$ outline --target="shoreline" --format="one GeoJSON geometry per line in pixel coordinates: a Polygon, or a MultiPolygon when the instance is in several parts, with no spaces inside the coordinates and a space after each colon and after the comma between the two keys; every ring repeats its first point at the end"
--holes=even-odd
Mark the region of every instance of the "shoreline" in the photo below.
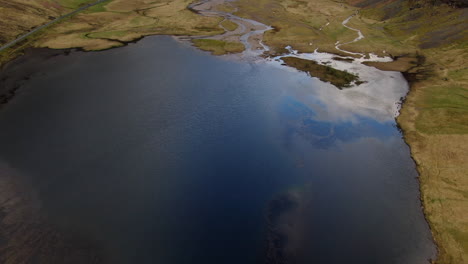
{"type": "Polygon", "coordinates": [[[434,223],[430,221],[428,209],[428,202],[424,197],[423,183],[422,179],[423,175],[423,169],[414,152],[414,144],[417,144],[411,141],[408,136],[410,132],[406,127],[405,122],[401,120],[400,115],[405,115],[408,110],[407,101],[408,97],[411,96],[414,91],[416,85],[422,80],[428,79],[431,75],[424,74],[424,76],[416,77],[417,73],[411,73],[412,70],[424,67],[424,62],[425,58],[421,60],[419,55],[412,56],[410,55],[405,55],[399,56],[392,62],[379,64],[380,63],[369,63],[368,65],[372,66],[384,71],[397,71],[401,72],[409,87],[407,94],[401,99],[401,105],[400,114],[395,117],[395,121],[401,133],[403,140],[410,150],[410,156],[414,163],[417,171],[418,177],[417,177],[419,189],[419,198],[422,208],[424,217],[432,234],[431,238],[435,246],[436,244],[437,255],[435,260],[430,260],[431,263],[437,263],[441,253],[441,244],[435,237],[439,235],[434,228],[434,223]],[[397,62],[402,59],[408,59],[408,61],[404,61],[402,65],[397,62]]]}
{"type": "Polygon", "coordinates": [[[437,263],[441,253],[440,251],[441,245],[436,239],[435,232],[433,224],[430,220],[427,212],[427,208],[426,199],[424,199],[422,184],[423,184],[421,179],[422,175],[421,166],[418,162],[413,152],[413,144],[408,140],[407,133],[403,127],[405,127],[399,118],[406,109],[405,104],[407,98],[410,94],[414,88],[415,81],[411,81],[407,78],[403,72],[402,73],[409,86],[408,93],[402,98],[401,103],[400,113],[396,118],[395,116],[395,121],[402,136],[404,143],[408,146],[411,158],[415,166],[417,172],[418,178],[417,176],[418,186],[419,198],[423,213],[423,216],[426,222],[431,233],[431,238],[436,250],[436,257],[433,261],[432,259],[428,260],[431,264],[437,263]]]}
{"type": "MultiPolygon", "coordinates": [[[[410,155],[415,165],[416,169],[418,173],[419,197],[424,214],[423,214],[426,221],[427,222],[432,234],[433,234],[432,239],[435,245],[436,245],[437,255],[439,255],[439,243],[435,240],[434,235],[434,231],[425,211],[426,205],[423,196],[421,181],[421,169],[420,165],[417,161],[412,151],[410,150],[410,155]]],[[[58,53],[51,56],[62,55],[67,55],[71,52],[100,52],[98,51],[88,51],[78,48],[57,49],[43,48],[30,48],[29,51],[40,50],[46,50],[52,52],[52,53],[56,52],[58,53]]],[[[409,85],[409,89],[407,94],[403,97],[401,103],[401,108],[400,112],[405,111],[405,102],[407,97],[412,91],[413,87],[417,81],[412,81],[402,72],[401,72],[406,81],[409,85]]],[[[402,128],[401,123],[398,118],[399,115],[395,117],[395,121],[401,131],[402,136],[405,143],[412,150],[412,147],[406,135],[405,129],[402,128]]],[[[136,40],[125,43],[125,47],[130,44],[135,43],[148,36],[144,36],[136,40]]],[[[3,66],[2,69],[11,63],[15,63],[16,58],[3,66]]],[[[0,111],[4,105],[3,101],[0,105],[0,111]]],[[[120,46],[118,47],[113,47],[106,50],[122,47],[124,46],[120,46]]],[[[14,90],[21,89],[21,87],[15,87],[14,90]]],[[[334,55],[339,56],[339,54],[330,53],[334,55]]]]}

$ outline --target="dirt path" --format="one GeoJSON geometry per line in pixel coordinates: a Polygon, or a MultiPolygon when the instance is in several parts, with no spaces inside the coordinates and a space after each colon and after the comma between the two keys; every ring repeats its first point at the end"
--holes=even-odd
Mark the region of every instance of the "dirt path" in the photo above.
{"type": "Polygon", "coordinates": [[[360,40],[365,38],[361,31],[357,29],[350,27],[346,25],[350,20],[352,18],[357,14],[354,14],[349,17],[342,22],[342,25],[345,27],[358,33],[358,37],[351,41],[344,43],[340,43],[340,41],[337,41],[335,45],[335,48],[340,51],[349,54],[354,55],[358,55],[362,57],[362,58],[365,57],[365,54],[348,51],[340,48],[343,45],[354,43],[360,40]]]}

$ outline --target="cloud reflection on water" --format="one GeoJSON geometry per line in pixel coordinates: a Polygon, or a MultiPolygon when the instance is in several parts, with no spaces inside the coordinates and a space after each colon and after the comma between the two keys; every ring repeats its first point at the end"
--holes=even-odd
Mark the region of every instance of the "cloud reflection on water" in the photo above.
{"type": "Polygon", "coordinates": [[[282,121],[286,123],[286,131],[287,138],[293,135],[299,135],[314,146],[323,149],[329,148],[335,145],[338,141],[347,142],[356,140],[365,137],[372,137],[382,139],[396,135],[393,128],[395,122],[389,121],[381,122],[366,116],[354,115],[352,120],[340,120],[332,122],[319,119],[315,110],[303,103],[292,97],[289,96],[284,98],[282,102],[279,106],[279,111],[282,121]]]}

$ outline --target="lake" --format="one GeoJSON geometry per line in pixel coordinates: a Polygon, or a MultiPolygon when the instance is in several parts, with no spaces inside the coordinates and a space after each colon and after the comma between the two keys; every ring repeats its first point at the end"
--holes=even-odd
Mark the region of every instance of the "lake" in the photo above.
{"type": "Polygon", "coordinates": [[[100,263],[330,263],[425,263],[436,254],[430,231],[422,213],[415,165],[394,119],[399,99],[406,94],[408,87],[400,73],[384,73],[389,87],[371,83],[357,87],[342,90],[273,61],[252,61],[212,56],[168,37],[155,36],[119,49],[91,53],[34,50],[5,68],[0,76],[4,84],[18,85],[17,95],[0,111],[0,161],[3,175],[13,174],[28,186],[27,191],[18,191],[18,197],[32,192],[42,221],[65,237],[78,238],[81,248],[98,252],[100,263]]]}

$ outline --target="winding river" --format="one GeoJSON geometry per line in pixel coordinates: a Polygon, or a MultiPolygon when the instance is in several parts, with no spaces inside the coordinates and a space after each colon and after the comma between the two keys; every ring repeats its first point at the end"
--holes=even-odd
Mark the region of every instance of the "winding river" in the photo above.
{"type": "MultiPolygon", "coordinates": [[[[44,239],[51,233],[43,232],[34,240],[41,250],[30,249],[26,255],[34,257],[50,248],[66,248],[62,261],[47,263],[214,263],[406,263],[425,264],[437,254],[421,209],[415,166],[394,120],[401,99],[409,88],[400,73],[379,71],[356,62],[334,61],[331,54],[322,53],[300,54],[291,49],[291,55],[323,62],[329,61],[334,67],[357,72],[367,83],[344,91],[281,64],[281,57],[266,60],[253,56],[261,50],[249,46],[242,60],[210,55],[168,36],[157,36],[117,49],[96,53],[33,50],[4,69],[0,74],[3,85],[18,86],[18,93],[0,112],[0,187],[12,182],[12,175],[21,182],[10,186],[27,186],[1,196],[3,230],[11,229],[6,245],[14,249],[14,238],[38,232],[37,222],[57,231],[64,243],[58,246],[54,239],[44,239]],[[33,208],[35,213],[27,219],[8,206],[13,199],[24,208],[33,208]],[[90,252],[93,261],[83,261],[83,256],[90,252]]],[[[267,29],[258,25],[257,32],[243,34],[243,42],[267,29]]]]}

